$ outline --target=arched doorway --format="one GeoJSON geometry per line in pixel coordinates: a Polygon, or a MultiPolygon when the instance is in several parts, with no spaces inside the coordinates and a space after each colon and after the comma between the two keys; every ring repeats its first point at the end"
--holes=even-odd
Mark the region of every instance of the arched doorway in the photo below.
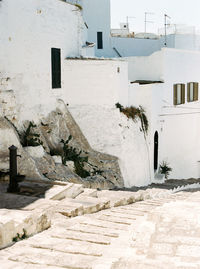
{"type": "Polygon", "coordinates": [[[154,135],[154,170],[157,170],[158,168],[158,147],[159,141],[158,132],[156,131],[154,135]]]}

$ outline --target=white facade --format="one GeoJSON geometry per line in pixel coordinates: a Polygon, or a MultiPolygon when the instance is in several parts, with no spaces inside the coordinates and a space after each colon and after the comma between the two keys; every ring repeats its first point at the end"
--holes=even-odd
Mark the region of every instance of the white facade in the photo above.
{"type": "Polygon", "coordinates": [[[21,120],[37,118],[39,114],[41,115],[49,113],[55,107],[56,103],[57,94],[61,90],[57,89],[52,89],[51,80],[51,48],[57,48],[61,49],[61,68],[62,88],[65,87],[65,80],[63,76],[63,64],[66,57],[79,57],[86,52],[82,46],[85,42],[84,29],[84,25],[81,12],[77,7],[59,0],[51,0],[41,1],[29,0],[31,1],[22,0],[16,1],[9,0],[0,2],[0,23],[5,26],[1,28],[0,43],[0,76],[3,83],[1,87],[1,91],[10,90],[5,94],[7,99],[14,91],[15,101],[17,105],[17,118],[21,120]]]}
{"type": "MultiPolygon", "coordinates": [[[[177,83],[200,82],[199,77],[200,53],[187,50],[163,49],[147,57],[131,57],[119,59],[80,59],[80,56],[92,56],[93,49],[85,48],[86,41],[97,43],[97,32],[103,32],[103,49],[96,49],[96,56],[117,56],[112,47],[118,44],[111,43],[110,32],[109,0],[101,0],[102,10],[99,6],[99,0],[83,0],[83,10],[64,1],[56,0],[37,1],[33,0],[18,0],[16,3],[10,0],[0,2],[0,23],[5,26],[1,28],[0,43],[0,103],[1,115],[6,115],[18,126],[25,120],[32,120],[36,122],[56,108],[59,100],[69,105],[69,109],[91,145],[95,149],[118,157],[122,174],[124,178],[125,186],[143,186],[152,182],[155,176],[154,165],[154,133],[158,132],[159,139],[158,164],[165,159],[173,169],[170,178],[179,178],[200,177],[199,160],[200,144],[198,140],[200,111],[199,101],[173,106],[173,85],[177,83]],[[149,121],[149,129],[147,137],[141,130],[141,122],[129,120],[114,106],[118,102],[124,106],[143,106],[149,121]],[[61,52],[61,88],[52,89],[51,58],[51,48],[59,48],[61,52]],[[141,86],[134,82],[138,80],[160,82],[141,86]],[[109,7],[105,14],[105,7],[109,7]]],[[[140,54],[148,55],[152,53],[155,47],[160,50],[156,40],[140,39],[132,48],[132,38],[122,39],[117,40],[130,42],[130,48],[140,54]],[[144,41],[144,47],[139,45],[144,41]],[[146,48],[145,42],[149,42],[146,48]]],[[[126,47],[120,46],[124,53],[126,47]]]]}
{"type": "Polygon", "coordinates": [[[98,57],[110,57],[111,53],[110,32],[110,0],[81,0],[78,2],[82,5],[83,9],[83,12],[82,10],[84,20],[88,28],[88,40],[89,42],[93,42],[96,44],[95,49],[95,55],[98,57]],[[102,37],[103,47],[102,49],[98,49],[98,45],[97,34],[98,32],[102,33],[102,37]]]}
{"type": "Polygon", "coordinates": [[[120,165],[126,186],[136,185],[146,185],[149,181],[148,170],[141,168],[139,174],[135,165],[134,171],[132,165],[137,161],[140,166],[139,159],[146,159],[146,148],[143,136],[140,132],[138,125],[126,119],[115,107],[115,103],[121,102],[125,107],[128,103],[128,65],[125,61],[107,60],[83,60],[71,59],[86,55],[82,47],[88,39],[80,8],[59,0],[36,1],[32,0],[28,1],[20,0],[16,3],[11,0],[0,2],[0,21],[5,27],[1,28],[0,43],[0,81],[1,89],[0,102],[1,116],[6,116],[19,128],[25,120],[33,121],[37,123],[62,103],[68,103],[70,110],[74,111],[75,120],[79,123],[82,130],[94,148],[118,156],[120,160],[120,165]],[[61,88],[52,89],[51,54],[51,48],[59,48],[61,52],[61,88]],[[135,150],[143,152],[141,158],[135,155],[135,150]],[[131,144],[134,140],[140,142],[131,144]]]}
{"type": "Polygon", "coordinates": [[[148,113],[151,124],[150,131],[150,150],[153,170],[154,135],[157,130],[159,137],[159,163],[166,160],[173,169],[169,177],[179,179],[195,177],[193,178],[200,178],[200,165],[199,161],[200,155],[200,145],[198,137],[200,130],[199,124],[200,116],[200,101],[187,102],[187,83],[192,82],[196,82],[200,83],[198,68],[200,61],[200,53],[198,52],[170,49],[164,49],[146,58],[146,67],[144,64],[144,57],[137,57],[129,59],[130,63],[129,77],[131,81],[140,80],[162,81],[165,82],[142,86],[137,84],[132,84],[129,89],[129,105],[143,105],[148,113]],[[173,101],[173,84],[181,83],[185,84],[185,104],[178,105],[174,106],[173,101]]]}

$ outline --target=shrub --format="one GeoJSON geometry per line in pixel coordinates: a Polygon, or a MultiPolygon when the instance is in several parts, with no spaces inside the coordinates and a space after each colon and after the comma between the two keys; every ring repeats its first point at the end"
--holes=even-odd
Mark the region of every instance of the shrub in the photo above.
{"type": "Polygon", "coordinates": [[[21,142],[24,147],[29,146],[33,146],[33,147],[41,145],[43,145],[43,143],[40,139],[40,135],[36,133],[33,132],[33,128],[37,127],[36,126],[33,122],[29,122],[29,124],[26,130],[21,134],[20,133],[21,142]]]}
{"type": "Polygon", "coordinates": [[[73,148],[74,147],[69,146],[69,143],[72,138],[71,134],[65,142],[62,138],[61,143],[63,143],[63,147],[62,162],[65,166],[67,161],[72,161],[74,162],[75,170],[76,174],[83,178],[90,176],[90,173],[86,170],[84,168],[84,163],[88,161],[88,157],[86,155],[85,157],[81,156],[82,152],[81,149],[78,153],[77,149],[73,148]]]}
{"type": "Polygon", "coordinates": [[[116,108],[118,108],[123,114],[127,116],[127,118],[131,118],[135,123],[139,118],[141,122],[142,131],[145,133],[143,134],[147,134],[149,126],[149,123],[147,118],[145,112],[144,108],[142,106],[136,107],[132,106],[124,108],[121,104],[117,103],[115,104],[116,108]]]}
{"type": "Polygon", "coordinates": [[[166,161],[164,161],[160,164],[159,169],[160,173],[165,175],[166,180],[167,179],[169,175],[172,170],[172,169],[166,161]]]}

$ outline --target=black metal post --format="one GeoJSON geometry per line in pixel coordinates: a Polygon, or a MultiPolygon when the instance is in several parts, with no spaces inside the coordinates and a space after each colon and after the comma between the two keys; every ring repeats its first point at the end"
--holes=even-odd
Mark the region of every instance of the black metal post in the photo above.
{"type": "Polygon", "coordinates": [[[9,146],[10,156],[10,173],[9,171],[10,176],[10,180],[9,185],[7,191],[10,192],[18,192],[19,190],[19,188],[17,178],[17,146],[16,148],[13,144],[10,148],[9,146]]]}

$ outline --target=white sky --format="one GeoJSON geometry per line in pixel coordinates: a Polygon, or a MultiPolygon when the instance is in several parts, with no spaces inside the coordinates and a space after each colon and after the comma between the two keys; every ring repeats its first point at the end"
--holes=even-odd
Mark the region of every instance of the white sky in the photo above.
{"type": "Polygon", "coordinates": [[[119,22],[126,22],[126,16],[135,17],[129,19],[130,25],[131,30],[138,32],[144,32],[144,22],[145,12],[151,12],[155,15],[148,15],[147,20],[154,21],[154,24],[147,24],[147,32],[153,32],[157,33],[157,29],[164,27],[164,14],[168,14],[171,18],[170,22],[173,24],[185,24],[191,26],[195,26],[200,27],[200,0],[111,0],[111,22],[112,28],[119,28],[119,22]]]}

